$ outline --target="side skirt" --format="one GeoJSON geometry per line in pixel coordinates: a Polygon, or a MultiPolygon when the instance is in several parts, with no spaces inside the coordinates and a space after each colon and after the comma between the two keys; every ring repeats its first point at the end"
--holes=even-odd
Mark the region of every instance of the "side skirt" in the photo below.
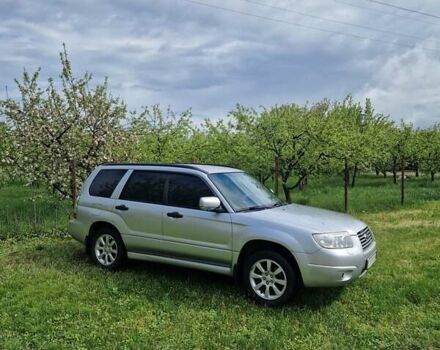
{"type": "Polygon", "coordinates": [[[127,252],[128,258],[132,259],[148,261],[169,264],[182,267],[188,268],[192,268],[225,275],[229,276],[233,276],[233,272],[232,268],[226,266],[218,265],[196,261],[182,259],[165,256],[149,254],[131,252],[127,252]]]}

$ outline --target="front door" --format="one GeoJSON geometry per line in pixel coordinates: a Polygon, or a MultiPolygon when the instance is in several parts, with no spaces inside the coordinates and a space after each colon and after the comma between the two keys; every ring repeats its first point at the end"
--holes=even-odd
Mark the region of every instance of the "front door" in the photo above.
{"type": "Polygon", "coordinates": [[[230,266],[232,259],[232,227],[230,214],[226,212],[212,212],[199,209],[199,197],[214,196],[213,192],[204,180],[194,174],[169,174],[166,195],[167,206],[163,212],[163,248],[169,255],[185,259],[230,266]]]}

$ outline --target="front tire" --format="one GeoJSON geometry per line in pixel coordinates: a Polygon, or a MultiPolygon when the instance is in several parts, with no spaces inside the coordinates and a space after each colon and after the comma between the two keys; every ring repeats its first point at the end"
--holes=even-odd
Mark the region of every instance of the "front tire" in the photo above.
{"type": "Polygon", "coordinates": [[[114,270],[122,266],[126,260],[126,249],[118,231],[110,227],[101,227],[93,235],[91,240],[89,249],[93,260],[97,265],[105,269],[114,270]]]}
{"type": "Polygon", "coordinates": [[[243,274],[243,280],[247,290],[251,297],[259,303],[268,306],[279,306],[288,302],[296,293],[300,287],[298,275],[291,263],[281,254],[275,251],[257,251],[249,256],[244,263],[243,274]]]}

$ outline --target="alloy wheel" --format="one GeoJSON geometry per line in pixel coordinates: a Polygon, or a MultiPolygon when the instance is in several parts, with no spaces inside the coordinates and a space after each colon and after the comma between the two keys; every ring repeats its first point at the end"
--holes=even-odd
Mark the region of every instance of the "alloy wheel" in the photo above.
{"type": "Polygon", "coordinates": [[[113,264],[117,257],[118,251],[118,246],[116,240],[109,234],[101,234],[97,239],[95,245],[95,252],[96,258],[101,265],[108,266],[113,264]]]}
{"type": "Polygon", "coordinates": [[[254,263],[250,270],[249,279],[252,288],[257,295],[266,300],[275,300],[281,297],[285,292],[287,285],[287,279],[285,271],[278,263],[270,259],[261,259],[254,263]]]}

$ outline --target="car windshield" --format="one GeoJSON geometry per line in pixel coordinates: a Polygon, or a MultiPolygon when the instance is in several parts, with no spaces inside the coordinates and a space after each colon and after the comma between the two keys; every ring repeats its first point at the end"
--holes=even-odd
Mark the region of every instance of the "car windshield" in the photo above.
{"type": "Polygon", "coordinates": [[[230,173],[220,173],[208,175],[210,178],[228,202],[236,212],[242,211],[261,210],[283,205],[281,201],[261,183],[249,175],[243,172],[232,172],[230,173]]]}

